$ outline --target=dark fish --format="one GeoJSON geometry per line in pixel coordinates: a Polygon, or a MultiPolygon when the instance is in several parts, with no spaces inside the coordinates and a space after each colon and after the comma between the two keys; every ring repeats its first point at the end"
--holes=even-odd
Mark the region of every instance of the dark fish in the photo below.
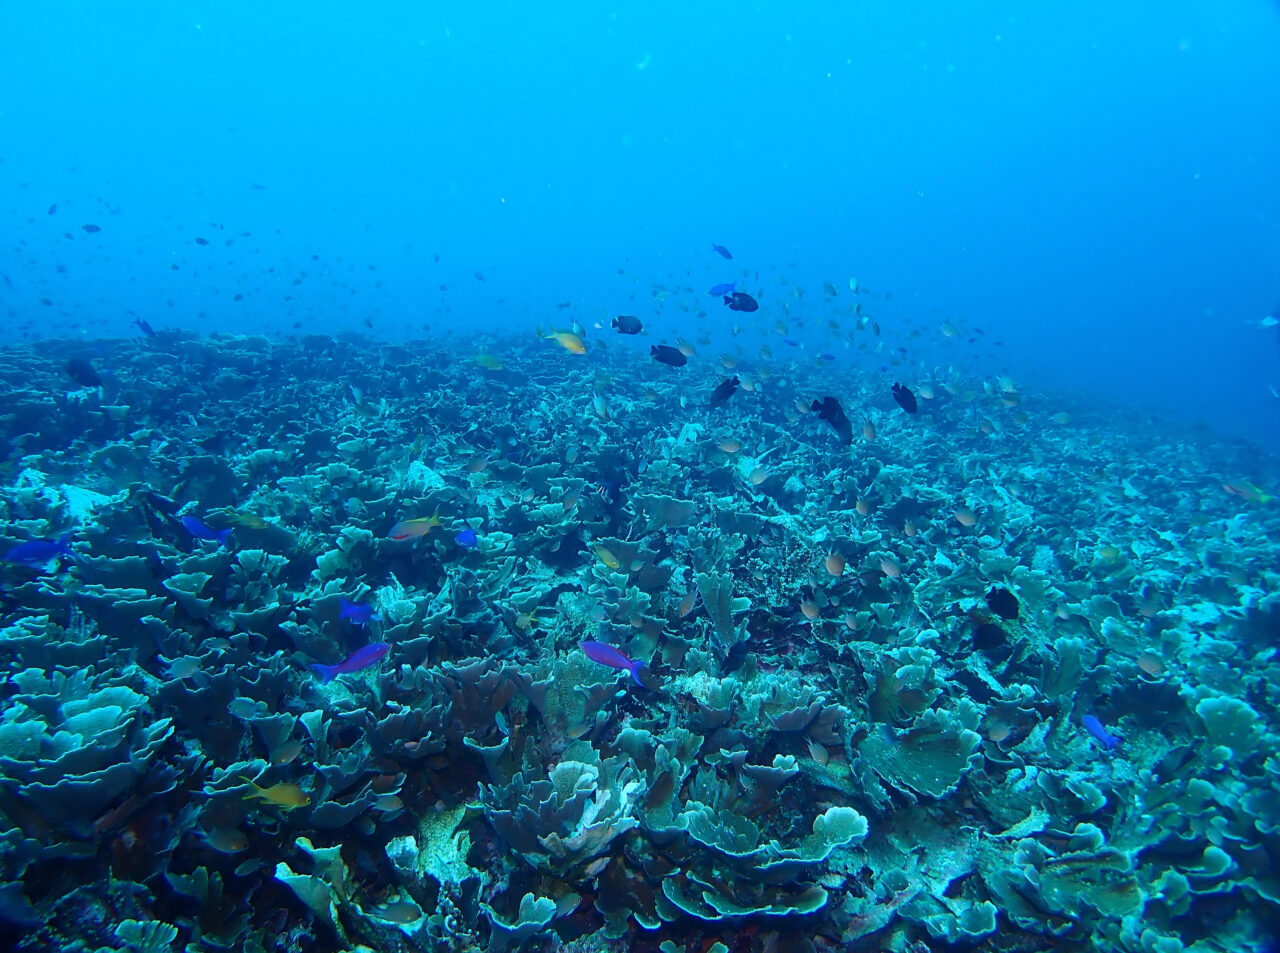
{"type": "Polygon", "coordinates": [[[1005,644],[1007,637],[1005,630],[997,624],[988,622],[976,626],[973,633],[973,639],[975,648],[982,651],[991,652],[1002,648],[1005,644]]]}
{"type": "Polygon", "coordinates": [[[52,215],[56,214],[58,205],[55,203],[50,205],[47,211],[47,215],[52,215]]]}
{"type": "Polygon", "coordinates": [[[710,399],[710,406],[714,407],[722,403],[733,395],[740,383],[740,379],[736,376],[724,381],[715,388],[710,399]]]}
{"type": "Polygon", "coordinates": [[[897,403],[908,413],[913,414],[918,411],[918,405],[914,394],[907,388],[899,383],[895,383],[892,387],[892,395],[897,403]]]}
{"type": "Polygon", "coordinates": [[[361,626],[366,626],[372,621],[381,622],[381,615],[376,613],[373,606],[365,604],[352,602],[341,596],[339,620],[348,620],[354,624],[361,626]]]}
{"type": "Polygon", "coordinates": [[[156,332],[154,330],[146,320],[141,318],[135,318],[135,324],[146,337],[152,338],[156,336],[156,332]]]}
{"type": "Polygon", "coordinates": [[[732,255],[726,247],[716,244],[711,245],[712,250],[727,260],[732,260],[732,255]]]}
{"type": "Polygon", "coordinates": [[[1003,619],[1009,621],[1016,620],[1019,615],[1020,606],[1017,597],[1007,589],[1002,587],[995,587],[986,593],[986,602],[991,611],[1003,619]]]}
{"type": "Polygon", "coordinates": [[[735,292],[724,297],[724,302],[732,310],[742,312],[752,312],[757,311],[759,306],[757,301],[749,294],[742,292],[735,292]]]}
{"type": "Polygon", "coordinates": [[[712,296],[723,296],[735,294],[735,288],[736,282],[716,284],[709,289],[708,294],[712,296]]]}
{"type": "Polygon", "coordinates": [[[200,245],[208,245],[209,241],[202,237],[196,237],[195,242],[200,245]]]}
{"type": "Polygon", "coordinates": [[[476,271],[473,275],[476,281],[482,282],[486,282],[486,278],[484,274],[480,271],[476,271]]]}
{"type": "Polygon", "coordinates": [[[618,333],[630,335],[638,334],[642,329],[642,323],[636,316],[620,315],[612,319],[611,326],[617,329],[618,333]]]}
{"type": "Polygon", "coordinates": [[[1110,733],[1100,719],[1091,714],[1087,714],[1082,717],[1082,723],[1091,736],[1101,743],[1106,751],[1110,752],[1120,743],[1122,739],[1110,733]]]}
{"type": "Polygon", "coordinates": [[[192,537],[203,540],[215,541],[222,546],[229,546],[232,529],[228,528],[220,531],[214,530],[194,515],[189,514],[180,518],[179,522],[192,537]]]}
{"type": "Polygon", "coordinates": [[[652,345],[651,350],[651,355],[654,360],[660,363],[675,367],[687,365],[687,357],[677,348],[666,345],[652,345]]]}
{"type": "Polygon", "coordinates": [[[373,643],[363,647],[342,661],[334,665],[313,664],[308,667],[321,676],[322,682],[330,682],[336,675],[355,673],[376,664],[389,653],[391,646],[385,643],[373,643]]]}
{"type": "Polygon", "coordinates": [[[643,688],[646,687],[639,674],[647,668],[643,662],[631,659],[615,647],[609,644],[591,640],[580,642],[580,648],[589,659],[612,668],[629,672],[636,684],[643,688]]]}
{"type": "Polygon", "coordinates": [[[69,544],[70,534],[66,533],[55,540],[36,539],[20,543],[7,550],[2,558],[6,561],[22,565],[32,569],[44,569],[51,560],[64,557],[74,560],[76,556],[69,544]]]}
{"type": "Polygon", "coordinates": [[[72,379],[81,385],[87,387],[102,387],[102,381],[92,364],[86,360],[79,358],[72,358],[65,364],[65,370],[72,379]]]}
{"type": "Polygon", "coordinates": [[[100,232],[101,230],[100,226],[93,224],[84,224],[82,227],[83,231],[91,234],[100,232]]]}
{"type": "Polygon", "coordinates": [[[830,425],[844,444],[851,444],[853,433],[852,426],[837,399],[831,396],[826,396],[821,401],[813,400],[811,410],[818,412],[819,417],[830,425]]]}

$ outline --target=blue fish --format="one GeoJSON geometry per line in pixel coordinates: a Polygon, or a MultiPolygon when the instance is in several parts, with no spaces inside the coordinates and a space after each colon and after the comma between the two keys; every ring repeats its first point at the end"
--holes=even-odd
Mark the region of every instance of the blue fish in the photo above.
{"type": "Polygon", "coordinates": [[[156,333],[147,320],[140,318],[135,318],[135,324],[144,336],[151,338],[155,337],[156,333]]]}
{"type": "Polygon", "coordinates": [[[719,284],[712,287],[707,293],[712,296],[722,296],[734,294],[736,282],[719,284]]]}
{"type": "Polygon", "coordinates": [[[189,514],[182,517],[179,521],[191,536],[197,539],[215,541],[220,545],[228,547],[232,531],[231,527],[221,531],[215,531],[196,516],[189,514]]]}
{"type": "Polygon", "coordinates": [[[726,247],[716,244],[711,245],[712,250],[725,259],[732,260],[732,255],[726,247]]]}
{"type": "Polygon", "coordinates": [[[1091,714],[1087,714],[1082,717],[1082,723],[1091,736],[1101,743],[1108,752],[1114,749],[1122,739],[1110,733],[1099,719],[1091,714]]]}
{"type": "Polygon", "coordinates": [[[362,626],[368,625],[370,621],[381,622],[382,618],[380,614],[375,614],[371,605],[352,602],[340,596],[341,606],[339,620],[348,620],[357,625],[362,626]]]}
{"type": "Polygon", "coordinates": [[[69,545],[70,533],[65,533],[55,540],[37,539],[19,543],[8,550],[4,555],[4,560],[35,569],[44,569],[53,559],[64,557],[75,560],[76,555],[69,545]]]}
{"type": "Polygon", "coordinates": [[[455,542],[460,546],[467,549],[474,549],[478,544],[478,537],[474,529],[467,527],[455,535],[455,542]]]}

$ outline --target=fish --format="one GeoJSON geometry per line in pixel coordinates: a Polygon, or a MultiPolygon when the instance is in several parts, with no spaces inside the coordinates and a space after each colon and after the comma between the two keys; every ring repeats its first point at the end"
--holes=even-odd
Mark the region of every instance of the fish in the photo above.
{"type": "Polygon", "coordinates": [[[150,324],[144,319],[136,316],[134,323],[145,337],[152,338],[156,337],[156,333],[150,324]]]}
{"type": "Polygon", "coordinates": [[[1223,489],[1227,492],[1240,497],[1251,503],[1264,505],[1272,500],[1274,496],[1266,493],[1254,484],[1247,481],[1238,481],[1234,483],[1223,484],[1223,489]]]}
{"type": "Polygon", "coordinates": [[[437,511],[429,517],[406,519],[398,522],[388,531],[387,538],[394,540],[403,540],[425,536],[442,524],[437,511]]]}
{"type": "Polygon", "coordinates": [[[75,382],[85,387],[101,387],[103,382],[96,370],[90,362],[81,358],[71,358],[65,365],[66,372],[75,382]]]}
{"type": "Polygon", "coordinates": [[[852,426],[837,399],[831,396],[826,396],[820,400],[814,400],[811,405],[810,410],[818,412],[819,418],[827,422],[844,444],[851,444],[853,433],[852,426]]]}
{"type": "Polygon", "coordinates": [[[245,795],[244,798],[255,798],[277,806],[286,811],[291,811],[311,804],[311,798],[296,784],[285,782],[280,782],[268,788],[262,788],[245,775],[244,779],[253,788],[253,792],[245,795]]]}
{"type": "Polygon", "coordinates": [[[194,242],[200,245],[205,246],[209,245],[209,241],[202,237],[196,237],[194,242]]]}
{"type": "Polygon", "coordinates": [[[461,547],[467,549],[473,549],[477,547],[478,543],[478,536],[475,530],[470,527],[466,527],[457,533],[454,538],[455,543],[461,547]]]}
{"type": "Polygon", "coordinates": [[[615,647],[598,641],[587,640],[580,643],[581,650],[593,661],[616,669],[628,671],[638,686],[647,688],[641,680],[639,673],[645,669],[644,663],[632,660],[615,647]]]}
{"type": "Polygon", "coordinates": [[[378,663],[389,653],[391,646],[386,643],[370,643],[353,653],[342,661],[333,665],[312,664],[308,667],[320,675],[323,683],[331,682],[337,675],[350,674],[361,671],[378,663]]]}
{"type": "Polygon", "coordinates": [[[81,225],[83,232],[90,234],[101,232],[101,227],[95,224],[90,223],[81,225]]]}
{"type": "Polygon", "coordinates": [[[676,348],[666,345],[652,345],[651,350],[651,357],[656,361],[674,367],[679,367],[687,364],[687,357],[676,348]]]}
{"type": "Polygon", "coordinates": [[[248,848],[248,838],[240,831],[233,828],[212,828],[197,830],[197,834],[205,844],[215,850],[225,854],[236,854],[248,848]]]}
{"type": "Polygon", "coordinates": [[[1106,751],[1110,752],[1121,742],[1121,738],[1110,733],[1099,719],[1091,714],[1087,714],[1082,717],[1082,724],[1092,737],[1101,743],[1106,751]]]}
{"type": "Polygon", "coordinates": [[[209,541],[215,541],[222,546],[229,546],[232,529],[228,528],[220,531],[214,530],[193,514],[188,514],[180,518],[179,522],[186,531],[194,538],[209,541]]]}
{"type": "Polygon", "coordinates": [[[742,292],[735,292],[724,297],[724,303],[732,310],[742,312],[754,312],[758,310],[759,306],[758,302],[749,294],[742,292]]]}
{"type": "Polygon", "coordinates": [[[603,545],[597,544],[594,548],[595,554],[602,564],[611,570],[617,570],[621,568],[621,562],[613,552],[603,545]]]}
{"type": "Polygon", "coordinates": [[[550,340],[554,340],[567,351],[574,354],[581,355],[586,353],[586,346],[581,336],[572,332],[553,332],[545,337],[550,340]]]}
{"type": "Polygon", "coordinates": [[[973,633],[974,645],[976,649],[989,652],[996,650],[1004,646],[1007,640],[1007,633],[1002,627],[995,623],[987,622],[976,626],[973,633]]]}
{"type": "Polygon", "coordinates": [[[986,602],[991,611],[1004,620],[1011,621],[1018,619],[1020,608],[1019,601],[1015,595],[1007,589],[1002,587],[995,587],[986,593],[986,602]]]}
{"type": "Polygon", "coordinates": [[[731,283],[725,283],[717,284],[711,287],[708,292],[709,296],[720,297],[728,295],[733,295],[735,292],[736,281],[731,283]]]}
{"type": "Polygon", "coordinates": [[[57,202],[49,206],[47,210],[47,214],[51,216],[57,213],[57,202]]]}
{"type": "Polygon", "coordinates": [[[632,335],[639,334],[642,329],[642,323],[637,317],[628,315],[619,315],[612,319],[611,327],[615,328],[621,334],[632,335]]]}
{"type": "Polygon", "coordinates": [[[489,354],[477,354],[474,359],[475,363],[487,370],[496,371],[504,370],[504,366],[501,360],[489,354]]]}
{"type": "Polygon", "coordinates": [[[710,406],[715,407],[722,403],[734,394],[740,383],[739,377],[735,376],[720,383],[714,390],[710,398],[710,406]]]}
{"type": "Polygon", "coordinates": [[[721,245],[713,243],[711,246],[712,250],[726,260],[732,260],[733,256],[728,249],[721,245]]]}
{"type": "Polygon", "coordinates": [[[52,560],[64,557],[75,560],[77,556],[70,547],[70,533],[64,533],[55,540],[39,539],[30,540],[17,544],[9,549],[3,556],[4,561],[15,563],[33,569],[44,569],[52,560]]]}
{"type": "Polygon", "coordinates": [[[356,625],[367,626],[371,621],[378,622],[382,621],[381,615],[375,613],[373,606],[350,601],[340,596],[340,610],[339,619],[349,621],[356,625]]]}
{"type": "Polygon", "coordinates": [[[898,383],[893,383],[891,390],[892,396],[902,409],[911,415],[918,412],[918,405],[914,394],[906,387],[898,383]]]}

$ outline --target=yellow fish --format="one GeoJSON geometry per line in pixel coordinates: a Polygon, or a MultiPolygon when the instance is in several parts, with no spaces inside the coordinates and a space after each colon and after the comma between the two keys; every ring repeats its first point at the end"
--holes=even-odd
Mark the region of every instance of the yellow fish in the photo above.
{"type": "Polygon", "coordinates": [[[502,370],[504,366],[500,359],[488,354],[481,354],[474,356],[475,363],[487,370],[496,371],[502,370]]]}
{"type": "Polygon", "coordinates": [[[596,545],[594,549],[596,555],[603,564],[611,570],[616,570],[620,568],[621,564],[619,559],[608,549],[601,545],[596,545]]]}
{"type": "Polygon", "coordinates": [[[582,338],[577,334],[570,332],[554,332],[546,336],[546,339],[554,340],[559,344],[567,351],[580,355],[586,353],[586,345],[582,338]]]}
{"type": "Polygon", "coordinates": [[[269,524],[261,517],[253,513],[246,511],[229,511],[224,513],[227,519],[240,526],[251,529],[261,529],[266,528],[269,524]]]}
{"type": "Polygon", "coordinates": [[[403,540],[425,536],[442,523],[438,516],[438,509],[431,517],[417,518],[402,520],[395,524],[387,534],[387,538],[394,540],[403,540]]]}
{"type": "Polygon", "coordinates": [[[290,811],[311,804],[311,798],[296,784],[285,782],[280,782],[268,788],[262,788],[246,776],[244,780],[254,789],[252,793],[244,795],[248,798],[256,798],[279,807],[283,810],[290,811]]]}

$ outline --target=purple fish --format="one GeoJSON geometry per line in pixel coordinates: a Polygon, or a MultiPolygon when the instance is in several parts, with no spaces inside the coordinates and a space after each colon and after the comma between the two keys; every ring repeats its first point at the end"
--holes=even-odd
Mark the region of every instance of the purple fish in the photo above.
{"type": "Polygon", "coordinates": [[[382,618],[380,614],[375,614],[371,605],[352,602],[340,596],[340,620],[348,620],[357,625],[363,626],[368,625],[370,621],[380,622],[382,618]]]}
{"type": "Polygon", "coordinates": [[[457,533],[455,537],[455,542],[461,547],[468,549],[474,549],[478,544],[478,537],[474,529],[468,527],[457,533]]]}
{"type": "Polygon", "coordinates": [[[341,662],[334,665],[313,664],[308,667],[320,675],[323,683],[328,683],[338,675],[358,672],[377,663],[389,653],[391,646],[385,643],[371,643],[358,650],[341,662]]]}
{"type": "Polygon", "coordinates": [[[736,282],[714,285],[708,292],[709,295],[716,296],[733,295],[735,291],[736,282]]]}
{"type": "Polygon", "coordinates": [[[228,546],[231,533],[231,527],[221,531],[215,531],[196,516],[189,514],[182,517],[179,521],[191,536],[198,539],[218,542],[221,546],[228,546]]]}
{"type": "Polygon", "coordinates": [[[1110,733],[1099,719],[1091,714],[1087,714],[1082,717],[1082,724],[1093,737],[1102,744],[1106,751],[1112,751],[1123,739],[1110,733]]]}
{"type": "Polygon", "coordinates": [[[74,560],[76,556],[69,544],[70,534],[66,533],[55,540],[37,539],[19,543],[8,550],[3,557],[5,561],[16,563],[34,569],[42,569],[55,558],[65,557],[74,560]]]}
{"type": "Polygon", "coordinates": [[[615,647],[601,642],[588,640],[580,643],[580,648],[591,660],[616,669],[628,671],[636,683],[642,687],[646,687],[640,678],[639,672],[646,667],[642,662],[631,660],[615,647]]]}

